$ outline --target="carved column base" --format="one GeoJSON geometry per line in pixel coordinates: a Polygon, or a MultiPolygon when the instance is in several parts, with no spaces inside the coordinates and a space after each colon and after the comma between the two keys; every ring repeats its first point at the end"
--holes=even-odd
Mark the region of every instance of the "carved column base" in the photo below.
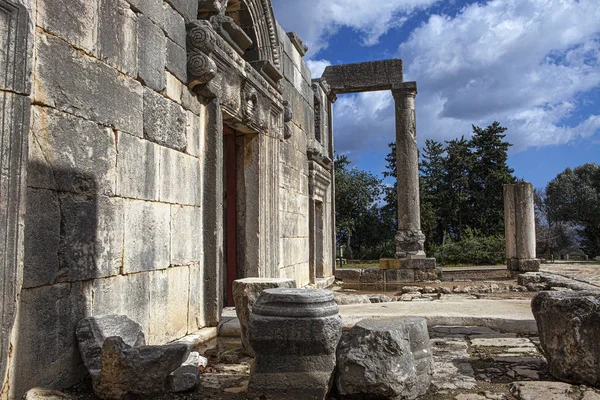
{"type": "Polygon", "coordinates": [[[420,257],[421,258],[425,257],[424,247],[425,235],[419,230],[410,231],[405,230],[401,231],[397,231],[395,238],[396,244],[396,258],[406,258],[410,256],[416,258],[420,257]]]}

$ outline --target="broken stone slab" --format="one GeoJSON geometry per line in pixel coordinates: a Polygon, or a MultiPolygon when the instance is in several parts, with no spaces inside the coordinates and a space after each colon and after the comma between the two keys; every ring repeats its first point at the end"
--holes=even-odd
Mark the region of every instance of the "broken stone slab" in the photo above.
{"type": "Polygon", "coordinates": [[[408,318],[366,319],[359,322],[343,336],[337,351],[337,369],[336,386],[340,395],[361,398],[366,396],[389,399],[414,399],[426,392],[431,382],[432,366],[431,348],[425,319],[410,317],[408,318]]]}
{"type": "Polygon", "coordinates": [[[195,389],[199,385],[200,370],[198,366],[190,365],[182,365],[168,376],[167,379],[168,391],[174,393],[188,392],[195,389]]]}
{"type": "Polygon", "coordinates": [[[559,382],[533,381],[512,382],[509,387],[510,394],[521,400],[537,400],[541,399],[548,400],[572,400],[574,392],[573,388],[570,384],[559,382]]]}
{"type": "Polygon", "coordinates": [[[250,344],[249,337],[250,316],[252,312],[255,303],[264,290],[274,288],[296,288],[296,281],[292,279],[274,278],[246,278],[233,281],[233,294],[237,316],[240,324],[242,348],[247,355],[254,356],[254,352],[250,344]]]}
{"type": "Polygon", "coordinates": [[[600,322],[600,292],[541,292],[532,299],[532,309],[538,328],[541,346],[547,359],[549,372],[556,378],[568,382],[596,386],[600,386],[600,322]]]}
{"type": "Polygon", "coordinates": [[[337,292],[334,296],[334,300],[338,305],[361,304],[370,304],[372,303],[368,295],[343,294],[338,294],[337,292]]]}
{"type": "Polygon", "coordinates": [[[144,335],[141,325],[124,315],[106,315],[102,316],[93,316],[87,317],[79,321],[76,327],[76,334],[78,341],[79,348],[84,364],[93,379],[100,377],[101,359],[101,354],[104,343],[107,338],[119,336],[128,347],[138,347],[146,344],[144,335]]]}
{"type": "Polygon", "coordinates": [[[23,396],[22,400],[72,400],[73,397],[59,391],[41,388],[32,388],[23,396]]]}
{"type": "Polygon", "coordinates": [[[199,352],[193,351],[191,351],[187,359],[182,365],[183,366],[194,366],[198,368],[201,367],[206,367],[208,364],[208,360],[207,358],[202,356],[199,352]]]}
{"type": "Polygon", "coordinates": [[[99,379],[93,381],[94,392],[99,397],[105,400],[118,400],[126,398],[130,395],[147,396],[165,392],[168,387],[168,376],[177,369],[188,359],[190,350],[186,344],[171,344],[160,346],[150,346],[130,347],[119,337],[108,337],[103,343],[101,361],[101,370],[99,379]]]}
{"type": "Polygon", "coordinates": [[[336,349],[342,333],[342,322],[332,291],[314,289],[266,289],[253,308],[250,325],[250,340],[257,357],[252,369],[248,392],[251,399],[262,398],[288,400],[324,400],[331,388],[336,362],[336,349]]]}

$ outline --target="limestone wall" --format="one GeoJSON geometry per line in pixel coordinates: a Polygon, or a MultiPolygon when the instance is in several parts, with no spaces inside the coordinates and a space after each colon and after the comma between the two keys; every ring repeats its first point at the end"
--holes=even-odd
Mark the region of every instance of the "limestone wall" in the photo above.
{"type": "MultiPolygon", "coordinates": [[[[12,304],[19,307],[11,337],[8,374],[0,394],[2,400],[20,398],[29,387],[40,386],[59,389],[77,383],[85,374],[74,334],[76,322],[89,315],[125,314],[142,325],[149,344],[166,343],[219,321],[226,285],[224,270],[224,184],[223,125],[236,129],[238,192],[238,271],[242,276],[293,277],[301,286],[332,275],[334,234],[333,208],[331,102],[326,85],[314,81],[297,48],[279,26],[280,51],[271,49],[273,65],[284,73],[278,89],[271,79],[278,75],[263,64],[253,64],[205,20],[202,29],[214,39],[209,55],[219,63],[215,79],[190,91],[187,63],[191,45],[186,40],[186,21],[196,20],[198,0],[37,0],[31,3],[31,104],[22,111],[31,115],[28,139],[27,177],[25,195],[23,266],[9,271],[12,304]],[[282,94],[293,117],[287,123],[289,137],[283,134],[282,94]],[[315,123],[322,135],[315,137],[315,123]]],[[[0,32],[7,24],[0,20],[0,32]]]]}
{"type": "Polygon", "coordinates": [[[316,273],[315,268],[319,261],[314,260],[313,253],[316,246],[321,246],[326,271],[325,276],[332,276],[333,252],[332,188],[331,171],[320,167],[311,161],[313,150],[317,150],[318,156],[327,155],[331,160],[333,146],[331,126],[331,104],[318,82],[312,80],[311,73],[298,48],[290,39],[284,30],[278,25],[284,79],[282,81],[284,97],[292,111],[292,121],[288,124],[289,138],[281,143],[281,154],[280,187],[281,254],[280,271],[281,277],[296,279],[299,286],[314,282],[314,278],[321,278],[324,273],[316,273]],[[321,169],[323,176],[328,175],[329,182],[322,184],[324,192],[319,200],[323,203],[323,222],[319,225],[313,220],[314,204],[314,195],[313,190],[315,183],[311,177],[312,169],[321,169]],[[319,226],[325,232],[321,243],[314,243],[315,236],[311,237],[319,226]],[[315,133],[320,132],[318,140],[315,133]],[[319,105],[315,108],[315,99],[319,105]]]}
{"type": "Polygon", "coordinates": [[[28,168],[23,279],[19,311],[13,337],[13,354],[9,376],[11,396],[18,398],[31,386],[61,387],[74,383],[85,374],[76,346],[74,327],[79,319],[92,314],[126,314],[142,325],[149,343],[165,343],[205,326],[202,208],[205,144],[206,108],[186,87],[185,17],[196,12],[186,8],[195,2],[151,0],[39,0],[33,10],[35,22],[35,53],[28,168]]]}

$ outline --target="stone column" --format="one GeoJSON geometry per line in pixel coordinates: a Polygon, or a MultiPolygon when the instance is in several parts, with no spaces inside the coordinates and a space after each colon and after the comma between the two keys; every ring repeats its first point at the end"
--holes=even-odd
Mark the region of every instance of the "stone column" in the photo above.
{"type": "Polygon", "coordinates": [[[534,189],[532,183],[522,182],[515,185],[515,197],[516,231],[517,242],[516,245],[516,258],[521,259],[536,259],[535,213],[534,206],[534,189]]]}
{"type": "Polygon", "coordinates": [[[418,163],[418,150],[416,134],[415,97],[417,93],[416,82],[406,82],[391,90],[395,101],[396,119],[396,143],[398,202],[398,230],[396,236],[396,254],[398,258],[405,258],[410,255],[424,257],[424,245],[425,237],[421,231],[420,218],[419,178],[418,163]]]}
{"type": "Polygon", "coordinates": [[[503,186],[504,196],[504,211],[505,233],[505,244],[507,265],[509,270],[513,269],[512,260],[517,258],[516,229],[515,195],[515,185],[510,185],[508,184],[503,186]]]}
{"type": "Polygon", "coordinates": [[[536,259],[536,245],[535,222],[534,197],[534,189],[532,184],[525,182],[520,182],[516,184],[504,185],[505,236],[506,242],[506,253],[508,269],[517,273],[520,272],[539,271],[540,260],[536,259]]]}

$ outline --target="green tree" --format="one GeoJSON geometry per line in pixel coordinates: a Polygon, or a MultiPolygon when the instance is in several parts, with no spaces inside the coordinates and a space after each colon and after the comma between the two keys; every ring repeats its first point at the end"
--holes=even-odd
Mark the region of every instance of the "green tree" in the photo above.
{"type": "Polygon", "coordinates": [[[446,156],[443,160],[443,166],[446,173],[442,180],[442,203],[439,208],[443,218],[444,225],[449,228],[450,233],[460,241],[462,238],[465,227],[472,225],[472,210],[470,210],[470,206],[473,196],[471,190],[473,186],[474,174],[474,155],[470,147],[471,143],[463,137],[446,142],[446,156]]]}
{"type": "Polygon", "coordinates": [[[594,163],[587,163],[574,169],[568,168],[556,176],[546,187],[546,204],[548,208],[548,216],[553,221],[570,222],[578,225],[582,228],[578,232],[582,238],[581,248],[589,255],[600,255],[600,166],[594,163]]]}
{"type": "Polygon", "coordinates": [[[383,186],[381,180],[371,173],[354,168],[350,168],[350,162],[347,156],[338,155],[335,160],[336,222],[337,237],[339,242],[346,245],[349,257],[360,257],[363,253],[371,251],[382,242],[381,237],[384,231],[378,209],[378,203],[383,192],[383,186]]]}
{"type": "Polygon", "coordinates": [[[423,232],[426,236],[426,246],[429,249],[433,243],[441,243],[443,239],[443,235],[447,228],[447,221],[443,218],[445,205],[445,200],[447,193],[445,155],[445,150],[442,143],[432,140],[426,140],[422,153],[422,159],[419,166],[420,172],[421,223],[423,232]]]}
{"type": "Polygon", "coordinates": [[[508,150],[512,145],[504,140],[507,128],[500,126],[499,122],[495,122],[484,129],[473,125],[473,135],[471,139],[471,145],[474,157],[474,163],[472,169],[472,185],[471,189],[472,203],[471,213],[472,219],[471,228],[478,229],[484,236],[502,234],[504,230],[503,191],[503,185],[517,182],[513,174],[514,170],[508,167],[507,163],[508,155],[508,150]]]}

